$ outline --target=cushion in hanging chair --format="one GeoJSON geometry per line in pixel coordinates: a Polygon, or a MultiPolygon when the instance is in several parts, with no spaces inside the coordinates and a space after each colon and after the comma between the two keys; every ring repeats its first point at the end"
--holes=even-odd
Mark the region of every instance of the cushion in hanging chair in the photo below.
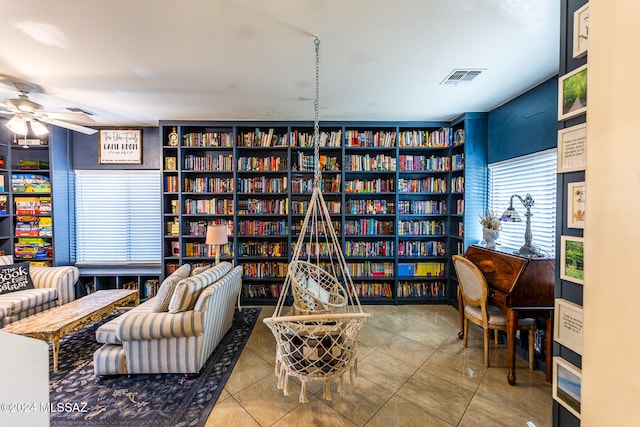
{"type": "Polygon", "coordinates": [[[301,313],[306,313],[327,312],[342,307],[346,306],[347,300],[345,290],[335,277],[321,267],[302,260],[294,260],[289,265],[289,274],[293,283],[294,305],[301,313]]]}

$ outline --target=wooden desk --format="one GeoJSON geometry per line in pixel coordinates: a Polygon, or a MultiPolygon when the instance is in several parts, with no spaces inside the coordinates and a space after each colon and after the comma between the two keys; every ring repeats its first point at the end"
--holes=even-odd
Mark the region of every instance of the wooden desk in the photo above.
{"type": "Polygon", "coordinates": [[[93,293],[64,305],[52,308],[37,314],[7,325],[2,331],[38,339],[52,343],[53,371],[57,373],[60,340],[69,333],[77,330],[88,323],[102,319],[119,307],[132,302],[137,305],[139,303],[138,290],[102,290],[93,293]]]}
{"type": "MultiPolygon", "coordinates": [[[[465,256],[483,272],[489,286],[489,296],[492,304],[498,307],[507,316],[507,336],[509,360],[509,370],[507,378],[510,385],[515,385],[516,378],[515,369],[516,331],[519,318],[533,317],[546,320],[546,333],[545,337],[546,357],[546,381],[551,383],[551,370],[553,326],[555,268],[555,260],[547,258],[526,258],[473,245],[467,249],[465,256]]],[[[463,304],[459,296],[459,309],[462,332],[463,310],[463,304]]]]}

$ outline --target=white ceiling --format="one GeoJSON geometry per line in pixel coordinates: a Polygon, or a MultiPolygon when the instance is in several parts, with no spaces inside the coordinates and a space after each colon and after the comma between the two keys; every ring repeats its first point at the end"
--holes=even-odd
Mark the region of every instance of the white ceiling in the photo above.
{"type": "Polygon", "coordinates": [[[36,85],[29,98],[45,106],[45,112],[64,112],[66,107],[78,107],[94,113],[95,126],[154,126],[161,120],[313,120],[315,60],[314,34],[320,39],[320,120],[393,120],[432,121],[449,120],[466,111],[489,111],[558,73],[560,10],[557,0],[129,0],[89,1],[0,0],[0,101],[18,96],[10,82],[17,79],[36,85]],[[469,84],[439,85],[454,68],[487,69],[469,84]]]}

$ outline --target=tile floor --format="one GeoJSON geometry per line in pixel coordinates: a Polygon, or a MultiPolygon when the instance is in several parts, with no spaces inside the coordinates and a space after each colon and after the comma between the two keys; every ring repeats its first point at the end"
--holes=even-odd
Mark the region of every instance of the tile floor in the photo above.
{"type": "Polygon", "coordinates": [[[551,423],[551,385],[546,383],[544,372],[530,371],[525,360],[517,356],[517,386],[509,386],[506,379],[508,363],[506,345],[490,346],[490,368],[483,366],[482,330],[472,324],[467,350],[457,338],[459,328],[458,311],[451,306],[435,305],[412,305],[408,306],[364,306],[365,311],[372,314],[359,335],[359,374],[353,387],[345,378],[346,389],[345,396],[338,395],[336,384],[332,384],[332,401],[323,401],[321,383],[313,382],[308,385],[309,403],[298,403],[299,383],[290,379],[291,395],[287,397],[276,387],[277,379],[274,373],[275,341],[270,331],[262,322],[262,318],[271,316],[275,307],[263,307],[261,315],[245,348],[206,423],[206,427],[221,426],[402,426],[439,427],[462,426],[549,427],[551,423]]]}

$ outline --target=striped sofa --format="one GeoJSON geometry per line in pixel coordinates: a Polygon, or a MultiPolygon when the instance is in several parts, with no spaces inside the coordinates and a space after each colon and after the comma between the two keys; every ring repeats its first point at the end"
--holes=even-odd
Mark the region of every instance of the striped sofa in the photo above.
{"type": "MultiPolygon", "coordinates": [[[[27,289],[0,295],[0,328],[11,323],[59,305],[65,304],[75,299],[75,285],[79,277],[79,270],[74,266],[59,266],[57,267],[30,267],[29,274],[34,285],[34,289],[27,289]]],[[[13,257],[10,255],[0,256],[0,265],[8,265],[13,264],[13,257]]]]}
{"type": "Polygon", "coordinates": [[[241,288],[242,266],[233,268],[229,262],[223,262],[199,274],[182,279],[177,284],[167,311],[154,313],[155,297],[101,326],[96,332],[96,340],[104,345],[94,352],[94,373],[102,379],[110,376],[123,374],[186,373],[189,377],[197,376],[202,367],[231,326],[236,302],[241,288]]]}

